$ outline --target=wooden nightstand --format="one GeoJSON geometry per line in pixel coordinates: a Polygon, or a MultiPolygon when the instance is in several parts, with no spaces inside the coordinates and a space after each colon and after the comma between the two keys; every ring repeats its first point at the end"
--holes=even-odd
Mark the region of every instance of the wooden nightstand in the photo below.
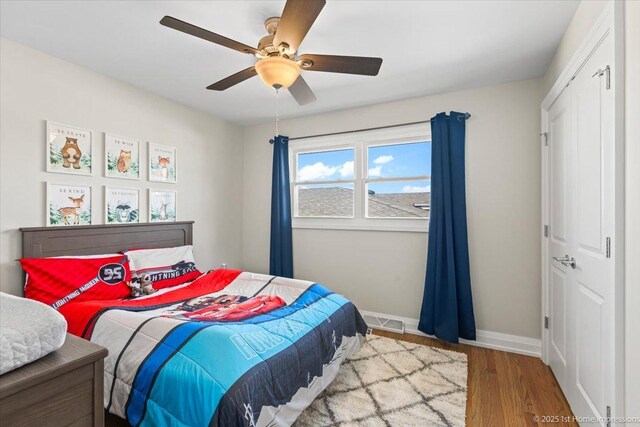
{"type": "Polygon", "coordinates": [[[59,349],[36,361],[0,376],[0,419],[3,426],[104,426],[103,394],[103,360],[109,352],[103,347],[67,333],[65,344],[59,349]]]}

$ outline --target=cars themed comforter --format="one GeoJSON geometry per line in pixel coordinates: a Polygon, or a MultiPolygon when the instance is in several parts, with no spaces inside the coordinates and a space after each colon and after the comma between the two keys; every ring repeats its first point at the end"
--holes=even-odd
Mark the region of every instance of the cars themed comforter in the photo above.
{"type": "Polygon", "coordinates": [[[342,362],[361,348],[367,326],[352,302],[319,285],[309,282],[232,270],[215,270],[181,288],[136,299],[124,300],[70,302],[59,309],[69,322],[69,331],[108,348],[110,353],[105,362],[105,406],[109,412],[127,419],[132,426],[269,426],[289,425],[335,377],[342,362]]]}

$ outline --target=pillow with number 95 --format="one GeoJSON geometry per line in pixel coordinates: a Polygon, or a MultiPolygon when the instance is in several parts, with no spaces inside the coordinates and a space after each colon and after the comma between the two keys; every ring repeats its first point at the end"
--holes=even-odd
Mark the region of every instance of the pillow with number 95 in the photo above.
{"type": "Polygon", "coordinates": [[[127,282],[131,280],[131,274],[127,257],[119,254],[89,257],[35,258],[25,258],[20,260],[22,267],[27,274],[27,280],[25,286],[25,296],[52,306],[56,309],[71,301],[118,299],[128,297],[130,292],[127,282]]]}

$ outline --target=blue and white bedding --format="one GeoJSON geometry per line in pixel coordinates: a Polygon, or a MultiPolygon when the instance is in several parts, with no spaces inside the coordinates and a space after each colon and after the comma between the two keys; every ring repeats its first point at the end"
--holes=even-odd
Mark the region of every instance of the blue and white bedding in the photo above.
{"type": "Polygon", "coordinates": [[[132,426],[272,426],[291,425],[297,417],[335,377],[343,361],[361,348],[367,327],[355,306],[345,298],[311,282],[229,270],[218,270],[203,276],[188,286],[124,303],[120,301],[78,302],[64,310],[72,328],[91,340],[110,349],[105,363],[105,406],[109,412],[127,419],[132,426]],[[285,304],[265,312],[255,309],[253,314],[243,320],[196,320],[185,316],[184,308],[195,299],[202,302],[202,295],[213,297],[223,295],[266,300],[281,301],[285,304]]]}

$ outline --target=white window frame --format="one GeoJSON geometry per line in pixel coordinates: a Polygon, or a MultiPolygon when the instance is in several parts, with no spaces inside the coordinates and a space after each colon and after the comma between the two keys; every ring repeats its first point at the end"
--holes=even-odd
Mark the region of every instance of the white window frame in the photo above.
{"type": "Polygon", "coordinates": [[[365,192],[367,183],[398,181],[430,180],[429,176],[382,178],[368,178],[368,161],[367,156],[369,147],[431,141],[431,133],[429,123],[418,124],[367,131],[354,132],[336,135],[314,137],[294,140],[289,142],[290,187],[292,204],[292,227],[300,229],[374,230],[383,231],[428,232],[428,218],[389,218],[367,217],[367,198],[365,192]],[[297,163],[298,155],[302,154],[341,149],[354,149],[354,177],[350,180],[315,181],[312,183],[333,184],[353,183],[354,193],[354,217],[297,217],[297,203],[295,191],[296,185],[306,183],[297,181],[297,163]]]}

